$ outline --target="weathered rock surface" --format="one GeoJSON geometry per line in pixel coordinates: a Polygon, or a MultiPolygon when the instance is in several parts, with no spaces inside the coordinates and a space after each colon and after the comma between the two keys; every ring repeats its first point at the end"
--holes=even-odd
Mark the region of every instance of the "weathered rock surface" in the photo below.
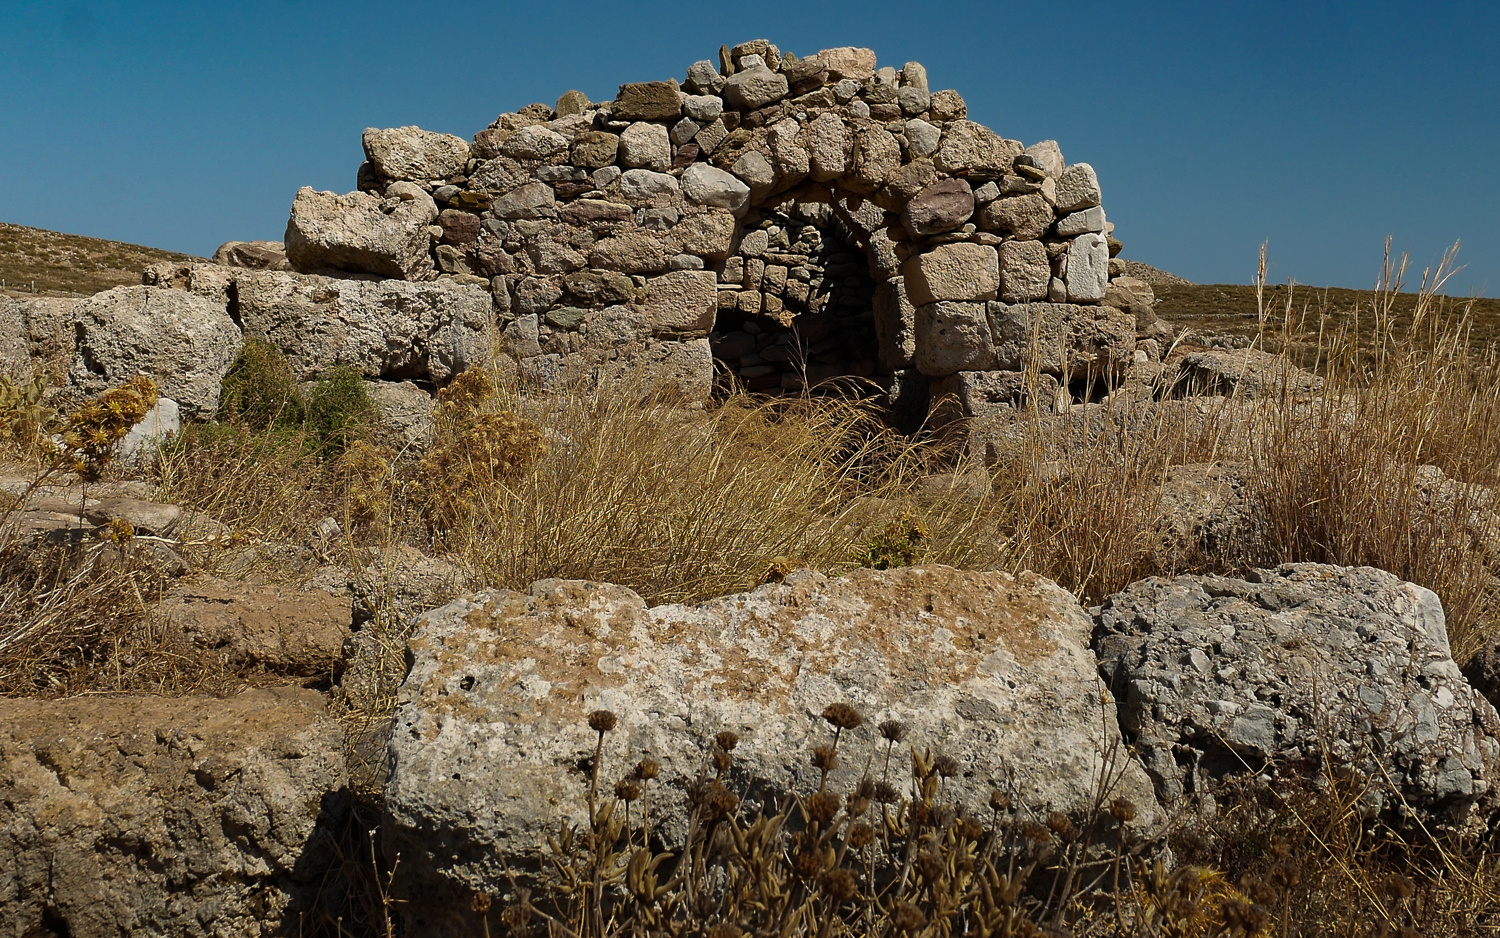
{"type": "Polygon", "coordinates": [[[210,577],[175,586],[157,605],[157,612],[168,627],[198,648],[217,654],[234,671],[250,668],[291,676],[328,678],[340,663],[344,643],[350,635],[351,600],[320,590],[296,590],[281,585],[232,582],[210,577]]]}
{"type": "Polygon", "coordinates": [[[369,193],[357,192],[340,195],[304,187],[295,196],[285,237],[287,258],[296,270],[306,272],[328,269],[374,274],[406,280],[425,280],[433,273],[428,228],[439,215],[434,201],[419,189],[408,198],[381,199],[369,193]]]}
{"type": "Polygon", "coordinates": [[[366,157],[380,174],[390,180],[421,181],[443,179],[462,171],[470,153],[470,144],[458,136],[427,131],[413,125],[388,129],[367,128],[361,137],[366,157]]]}
{"type": "Polygon", "coordinates": [[[266,240],[248,242],[236,241],[228,241],[218,247],[211,258],[215,264],[231,267],[266,270],[290,270],[291,266],[286,256],[284,242],[266,240]]]}
{"type": "Polygon", "coordinates": [[[1175,365],[1175,376],[1170,372],[1165,376],[1173,388],[1173,393],[1181,395],[1234,394],[1250,399],[1279,394],[1283,388],[1294,398],[1306,398],[1323,390],[1324,379],[1292,364],[1286,359],[1257,349],[1188,349],[1168,360],[1169,368],[1175,365]]]}
{"type": "Polygon", "coordinates": [[[0,700],[0,908],[6,909],[0,929],[4,936],[67,935],[80,938],[132,935],[199,936],[296,934],[300,914],[309,912],[337,858],[334,838],[347,798],[341,731],[316,691],[266,687],[224,700],[199,698],[87,697],[62,700],[0,700]]]}
{"type": "Polygon", "coordinates": [[[1451,657],[1441,603],[1434,593],[1379,570],[1290,563],[1273,570],[1255,570],[1246,580],[1213,576],[1146,579],[1107,599],[1098,612],[1095,643],[1100,669],[1119,702],[1120,723],[1167,803],[1201,791],[1202,780],[1247,770],[1272,775],[1327,763],[1356,771],[1369,787],[1361,803],[1369,814],[1399,818],[1408,811],[1432,829],[1482,825],[1497,805],[1496,773],[1500,758],[1500,720],[1493,706],[1468,684],[1451,657]]]}
{"type": "Polygon", "coordinates": [[[42,363],[58,363],[68,368],[75,354],[72,310],[80,301],[73,298],[38,297],[16,298],[0,295],[0,374],[19,382],[31,379],[34,365],[42,363]]]}
{"type": "Polygon", "coordinates": [[[1035,365],[1038,370],[1061,377],[1067,381],[1091,376],[1100,379],[1116,376],[1129,366],[1134,356],[1135,328],[1133,317],[1109,307],[1056,303],[993,303],[989,306],[997,363],[1001,369],[1023,371],[1035,365]]]}
{"type": "Polygon", "coordinates": [[[299,380],[309,380],[333,365],[351,365],[367,376],[391,379],[427,378],[441,385],[466,368],[489,361],[493,328],[490,296],[482,286],[447,283],[411,283],[394,280],[358,281],[276,272],[245,272],[237,280],[240,317],[247,335],[273,343],[283,351],[299,380]]]}
{"type": "Polygon", "coordinates": [[[76,357],[68,373],[71,385],[90,395],[123,383],[141,372],[152,378],[162,395],[175,400],[186,414],[203,420],[212,416],[217,408],[221,381],[243,345],[240,330],[222,303],[185,291],[146,286],[117,287],[78,302],[72,309],[76,341],[76,357]]]}
{"type": "MultiPolygon", "coordinates": [[[[1085,817],[1101,772],[1102,751],[1117,743],[1093,657],[1085,646],[1091,624],[1072,596],[1045,579],[929,566],[886,571],[860,570],[838,580],[804,571],[779,584],[693,606],[648,606],[628,589],[600,583],[548,580],[525,592],[493,591],[470,595],[422,617],[409,644],[414,663],[399,696],[385,826],[386,850],[402,855],[396,894],[408,903],[408,926],[430,935],[468,926],[450,915],[475,891],[509,889],[508,869],[533,877],[542,863],[542,840],[562,819],[581,820],[596,737],[585,720],[592,709],[611,709],[619,723],[606,740],[600,782],[611,783],[647,754],[659,761],[663,781],[697,776],[716,732],[733,729],[740,737],[731,775],[748,811],[759,811],[788,784],[808,792],[818,785],[808,752],[831,737],[819,714],[830,703],[843,700],[863,710],[865,726],[844,734],[831,786],[843,792],[884,749],[874,724],[893,717],[908,724],[908,743],[954,756],[963,770],[946,784],[954,799],[978,805],[1013,772],[1024,804],[1085,817]]],[[[669,842],[682,840],[689,811],[682,788],[657,782],[651,789],[653,827],[669,842]]],[[[1153,832],[1162,821],[1144,772],[1128,762],[1114,792],[1137,803],[1136,832],[1153,832]]]]}

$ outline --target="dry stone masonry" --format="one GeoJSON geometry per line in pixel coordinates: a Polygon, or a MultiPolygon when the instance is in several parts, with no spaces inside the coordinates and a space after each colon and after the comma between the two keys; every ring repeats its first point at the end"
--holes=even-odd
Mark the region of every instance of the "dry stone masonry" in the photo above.
{"type": "Polygon", "coordinates": [[[1087,163],[1068,164],[1053,140],[1026,146],[967,119],[967,106],[955,90],[931,91],[923,66],[878,67],[874,51],[844,46],[801,58],[756,39],[689,66],[685,79],[624,84],[613,101],[593,102],[577,91],[500,116],[471,140],[412,127],[366,130],[357,192],[342,195],[305,188],[296,194],[284,243],[289,264],[300,273],[444,281],[489,290],[502,351],[492,365],[547,388],[613,371],[656,369],[691,394],[705,396],[716,382],[757,391],[795,391],[837,376],[855,376],[923,402],[933,390],[958,393],[965,412],[995,405],[995,384],[1014,405],[1037,388],[1015,375],[1040,370],[1050,394],[1069,383],[1114,380],[1137,354],[1137,324],[1129,293],[1110,289],[1112,242],[1096,173],[1087,163]]]}

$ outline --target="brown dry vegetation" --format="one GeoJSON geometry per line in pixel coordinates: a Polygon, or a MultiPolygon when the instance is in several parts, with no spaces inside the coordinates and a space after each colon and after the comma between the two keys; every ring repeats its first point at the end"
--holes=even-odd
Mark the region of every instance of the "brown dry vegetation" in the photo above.
{"type": "Polygon", "coordinates": [[[116,286],[139,284],[143,268],[162,261],[199,260],[189,255],[130,244],[31,228],[0,222],[0,279],[3,291],[15,295],[36,293],[87,296],[116,286]]]}
{"type": "MultiPolygon", "coordinates": [[[[306,576],[305,542],[314,519],[337,517],[346,535],[332,557],[358,569],[403,542],[452,559],[487,586],[521,588],[547,575],[615,581],[656,602],[705,600],[808,565],[834,574],[861,564],[925,562],[1046,574],[1090,604],[1144,575],[1304,560],[1378,566],[1434,589],[1444,601],[1459,660],[1498,634],[1487,533],[1453,521],[1485,507],[1480,489],[1464,490],[1444,516],[1423,515],[1414,482],[1419,465],[1436,465],[1456,481],[1500,489],[1500,391],[1492,355],[1474,323],[1483,306],[1441,300],[1441,270],[1413,298],[1388,266],[1387,290],[1369,295],[1357,315],[1330,322],[1303,315],[1302,292],[1263,291],[1253,311],[1255,330],[1274,345],[1307,345],[1329,388],[1319,403],[1284,395],[1218,401],[1206,413],[1126,398],[1058,417],[1026,416],[980,489],[934,483],[972,477],[955,433],[898,436],[857,396],[832,394],[789,400],[730,399],[700,410],[638,388],[536,400],[472,374],[444,392],[432,448],[423,456],[379,450],[354,420],[309,417],[318,407],[293,400],[270,359],[240,392],[245,409],[183,434],[147,471],[160,496],[228,524],[234,536],[177,546],[199,568],[293,578],[306,576]],[[1247,461],[1266,535],[1227,554],[1171,561],[1156,551],[1157,487],[1171,467],[1215,459],[1247,461]]],[[[861,816],[849,803],[789,793],[786,812],[812,833],[793,838],[763,819],[736,818],[725,794],[704,789],[705,826],[687,877],[668,888],[669,860],[632,848],[625,787],[602,797],[591,838],[559,845],[565,890],[518,911],[475,897],[475,934],[521,925],[563,935],[699,933],[712,921],[794,923],[793,934],[1434,935],[1480,934],[1500,900],[1500,878],[1480,843],[1395,834],[1359,818],[1357,782],[1335,778],[1301,791],[1225,790],[1218,818],[1173,833],[1181,868],[1173,874],[1119,852],[1101,868],[1113,903],[1078,892],[1084,869],[1062,830],[1027,829],[1011,814],[977,805],[975,827],[941,805],[941,771],[919,758],[871,853],[860,901],[839,900],[861,816]],[[754,869],[734,829],[772,845],[754,869]],[[642,882],[659,869],[661,896],[647,899],[642,882]],[[720,889],[745,876],[740,893],[720,889]],[[766,899],[771,881],[788,888],[766,899]],[[1048,887],[1058,872],[1072,885],[1048,887]]],[[[51,553],[34,550],[0,503],[0,694],[71,694],[102,690],[227,691],[249,676],[225,674],[156,627],[150,603],[163,584],[121,533],[51,553]]],[[[334,934],[390,932],[378,870],[365,877],[341,924],[308,922],[334,934]]],[[[47,472],[63,471],[34,436],[12,454],[47,472]]],[[[378,724],[390,698],[353,703],[350,727],[378,724]]],[[[348,417],[361,408],[347,387],[320,404],[348,417]]],[[[378,616],[374,626],[397,648],[404,623],[378,616]]],[[[1111,831],[1107,800],[1100,799],[1100,831],[1111,831]]],[[[1162,289],[1166,318],[1181,289],[1162,289]]]]}

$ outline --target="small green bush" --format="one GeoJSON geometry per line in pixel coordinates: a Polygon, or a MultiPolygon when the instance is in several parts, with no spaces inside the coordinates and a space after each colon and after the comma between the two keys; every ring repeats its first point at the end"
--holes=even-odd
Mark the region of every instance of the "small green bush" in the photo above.
{"type": "Polygon", "coordinates": [[[307,418],[308,406],[298,387],[292,370],[279,348],[262,340],[250,339],[245,345],[223,380],[217,419],[226,422],[240,422],[255,430],[299,428],[307,418]]]}
{"type": "Polygon", "coordinates": [[[376,419],[376,408],[359,372],[351,366],[336,366],[327,371],[317,383],[308,400],[306,425],[319,454],[329,458],[337,458],[357,442],[368,439],[376,419]]]}

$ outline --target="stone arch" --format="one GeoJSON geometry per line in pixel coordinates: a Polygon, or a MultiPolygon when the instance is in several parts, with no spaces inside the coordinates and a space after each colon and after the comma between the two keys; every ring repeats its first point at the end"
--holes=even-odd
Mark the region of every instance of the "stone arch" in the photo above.
{"type": "MultiPolygon", "coordinates": [[[[392,225],[423,225],[434,243],[407,265],[407,279],[447,279],[486,285],[492,293],[501,342],[496,364],[546,387],[637,369],[653,369],[696,397],[709,393],[716,358],[753,388],[771,391],[763,356],[730,354],[745,341],[724,328],[759,316],[801,336],[825,331],[824,312],[787,292],[807,272],[793,243],[778,253],[767,242],[788,228],[773,221],[798,219],[825,234],[835,228],[863,252],[873,346],[846,335],[847,357],[820,363],[864,373],[907,401],[954,393],[967,417],[1052,396],[1058,387],[1083,378],[1112,380],[1136,354],[1135,322],[1129,312],[1106,304],[1112,249],[1096,174],[1087,163],[1068,165],[1052,140],[1027,147],[971,120],[957,91],[931,91],[921,64],[878,68],[874,51],[844,46],[801,59],[764,40],[752,40],[688,67],[686,79],[624,84],[609,102],[592,102],[579,92],[501,116],[469,142],[412,128],[367,131],[359,187],[377,198],[392,225]]],[[[339,266],[306,250],[294,204],[287,251],[297,268],[339,266]]]]}

